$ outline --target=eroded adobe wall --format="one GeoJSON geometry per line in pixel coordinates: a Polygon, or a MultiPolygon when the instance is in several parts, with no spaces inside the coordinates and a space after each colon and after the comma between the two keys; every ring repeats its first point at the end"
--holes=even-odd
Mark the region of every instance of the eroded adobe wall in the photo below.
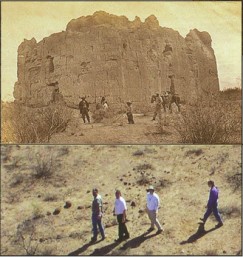
{"type": "Polygon", "coordinates": [[[97,12],[92,15],[72,20],[67,24],[66,31],[50,35],[37,43],[35,39],[24,40],[18,48],[18,80],[15,84],[14,96],[17,101],[30,105],[46,105],[50,102],[61,98],[69,105],[77,106],[81,96],[88,96],[90,102],[98,102],[101,96],[105,96],[109,103],[121,103],[130,100],[136,103],[149,102],[151,95],[157,92],[161,93],[166,90],[173,90],[186,100],[196,99],[200,95],[219,91],[219,86],[215,56],[211,44],[211,36],[206,32],[200,32],[195,29],[190,31],[185,39],[175,30],[168,28],[160,27],[156,17],[152,15],[142,22],[137,16],[134,21],[129,21],[126,17],[111,15],[104,12],[97,12]]]}

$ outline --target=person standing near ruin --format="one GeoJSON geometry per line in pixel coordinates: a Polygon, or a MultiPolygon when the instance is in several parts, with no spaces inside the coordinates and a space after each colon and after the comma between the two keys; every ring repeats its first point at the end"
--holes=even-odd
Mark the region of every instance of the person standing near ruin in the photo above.
{"type": "Polygon", "coordinates": [[[102,207],[103,207],[101,195],[99,194],[98,193],[98,189],[96,188],[95,187],[92,191],[93,196],[92,209],[92,224],[93,230],[92,228],[93,233],[93,237],[91,238],[91,242],[96,242],[97,240],[98,231],[97,227],[98,227],[102,237],[102,240],[106,239],[105,238],[104,228],[102,222],[102,207]]]}
{"type": "Polygon", "coordinates": [[[155,119],[158,114],[159,118],[159,121],[161,121],[162,116],[162,112],[161,110],[163,101],[161,96],[160,96],[158,92],[155,97],[155,110],[154,115],[152,120],[156,120],[155,119]]]}
{"type": "Polygon", "coordinates": [[[118,226],[118,239],[114,240],[117,242],[120,242],[130,237],[128,230],[126,226],[126,214],[127,208],[125,199],[121,196],[121,192],[120,190],[116,190],[115,195],[116,199],[115,202],[115,206],[112,214],[117,216],[118,226]]]}
{"type": "Polygon", "coordinates": [[[89,103],[86,101],[85,97],[80,98],[82,99],[79,104],[80,113],[85,124],[86,121],[85,120],[86,117],[89,123],[90,123],[89,111],[89,103]]]}
{"type": "Polygon", "coordinates": [[[150,228],[146,231],[150,232],[154,230],[156,225],[157,229],[157,232],[155,233],[160,234],[163,230],[163,229],[157,218],[158,214],[158,211],[160,202],[159,197],[154,191],[155,191],[153,186],[149,186],[149,187],[147,190],[147,203],[146,207],[148,215],[149,218],[151,222],[151,224],[150,228]]]}
{"type": "Polygon", "coordinates": [[[128,120],[129,125],[130,124],[134,124],[133,115],[132,110],[133,112],[132,107],[132,103],[133,102],[129,101],[128,100],[126,108],[126,112],[128,120]]]}
{"type": "Polygon", "coordinates": [[[201,222],[202,220],[203,224],[205,224],[208,218],[211,215],[212,211],[215,217],[218,222],[219,223],[215,226],[218,227],[224,226],[220,215],[218,209],[218,197],[219,191],[217,187],[215,186],[214,181],[210,180],[208,181],[208,185],[210,188],[209,199],[206,207],[207,209],[205,213],[203,218],[200,218],[201,222]]]}

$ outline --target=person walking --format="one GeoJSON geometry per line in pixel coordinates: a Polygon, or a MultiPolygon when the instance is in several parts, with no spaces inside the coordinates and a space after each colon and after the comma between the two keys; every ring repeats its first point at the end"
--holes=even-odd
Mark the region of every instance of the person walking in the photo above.
{"type": "Polygon", "coordinates": [[[132,111],[132,103],[133,102],[129,101],[128,100],[126,108],[126,112],[128,120],[129,125],[130,124],[134,124],[133,116],[132,111]]]}
{"type": "Polygon", "coordinates": [[[104,228],[102,222],[102,209],[103,205],[102,202],[102,198],[100,194],[98,194],[98,189],[96,188],[95,187],[92,191],[93,196],[92,209],[92,217],[93,237],[91,238],[91,242],[96,242],[97,240],[98,231],[97,227],[98,227],[102,237],[102,240],[106,239],[105,238],[104,228]]]}
{"type": "Polygon", "coordinates": [[[208,186],[210,187],[209,199],[206,207],[207,209],[205,213],[203,218],[200,218],[201,222],[202,220],[203,224],[205,224],[208,218],[211,215],[212,211],[215,217],[218,222],[219,223],[215,226],[218,227],[224,226],[220,215],[218,209],[218,197],[219,191],[217,187],[215,185],[213,180],[209,180],[208,182],[208,186]]]}
{"type": "Polygon", "coordinates": [[[154,191],[155,191],[153,186],[149,186],[149,187],[147,190],[147,210],[148,216],[151,222],[151,225],[149,229],[148,228],[148,232],[150,232],[154,230],[156,225],[157,229],[157,232],[155,233],[160,234],[163,230],[163,229],[157,218],[158,214],[158,211],[160,202],[159,197],[154,191]]]}
{"type": "Polygon", "coordinates": [[[115,195],[116,199],[115,202],[115,206],[112,214],[117,216],[118,226],[118,239],[114,240],[117,242],[120,242],[130,237],[128,230],[126,226],[126,214],[127,208],[125,199],[121,196],[121,192],[120,190],[116,190],[115,195]]]}
{"type": "Polygon", "coordinates": [[[85,124],[85,121],[86,123],[85,118],[87,118],[87,119],[90,124],[90,118],[88,113],[89,111],[89,104],[86,100],[85,97],[80,98],[82,99],[79,104],[80,113],[85,124]]]}
{"type": "Polygon", "coordinates": [[[158,113],[159,119],[160,122],[162,117],[162,112],[161,110],[163,101],[161,96],[159,94],[158,92],[155,97],[155,111],[153,117],[152,121],[153,120],[154,121],[158,113]]]}

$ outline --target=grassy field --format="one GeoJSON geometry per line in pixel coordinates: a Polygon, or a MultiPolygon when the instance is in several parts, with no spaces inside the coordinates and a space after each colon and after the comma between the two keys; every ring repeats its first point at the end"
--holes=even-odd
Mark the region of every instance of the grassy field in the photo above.
{"type": "Polygon", "coordinates": [[[37,145],[10,145],[1,147],[1,255],[8,255],[52,255],[193,255],[241,255],[241,145],[208,145],[204,146],[174,145],[143,146],[127,145],[122,146],[110,145],[51,146],[37,145]],[[218,229],[214,229],[216,222],[213,217],[208,220],[205,227],[207,233],[203,234],[198,233],[199,225],[199,219],[204,213],[209,191],[207,184],[209,178],[214,180],[220,191],[219,208],[225,225],[218,229]],[[105,231],[107,238],[94,244],[89,243],[92,234],[91,229],[91,211],[92,187],[98,187],[103,198],[105,231]],[[144,234],[149,227],[149,220],[145,212],[146,187],[150,184],[154,185],[161,201],[161,206],[159,212],[159,219],[164,228],[164,232],[158,236],[153,233],[148,235],[144,234]],[[131,237],[120,244],[115,244],[114,240],[117,236],[117,228],[116,219],[112,215],[115,197],[114,192],[118,187],[121,191],[128,204],[128,220],[127,224],[131,237]],[[64,208],[66,200],[71,202],[71,208],[64,208]],[[131,206],[131,201],[135,201],[135,207],[131,206]]]}

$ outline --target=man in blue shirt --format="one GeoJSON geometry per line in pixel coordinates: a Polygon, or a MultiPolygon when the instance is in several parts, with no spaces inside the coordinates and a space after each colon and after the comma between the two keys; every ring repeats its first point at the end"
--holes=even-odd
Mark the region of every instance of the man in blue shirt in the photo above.
{"type": "Polygon", "coordinates": [[[219,223],[215,226],[218,227],[224,226],[223,225],[223,223],[221,219],[220,215],[218,211],[218,194],[219,192],[216,186],[215,187],[214,181],[210,180],[208,182],[208,186],[211,188],[210,191],[209,199],[206,208],[207,206],[207,210],[205,213],[203,218],[201,218],[199,219],[203,221],[204,225],[205,224],[208,218],[211,215],[212,211],[215,217],[218,222],[219,223]]]}

